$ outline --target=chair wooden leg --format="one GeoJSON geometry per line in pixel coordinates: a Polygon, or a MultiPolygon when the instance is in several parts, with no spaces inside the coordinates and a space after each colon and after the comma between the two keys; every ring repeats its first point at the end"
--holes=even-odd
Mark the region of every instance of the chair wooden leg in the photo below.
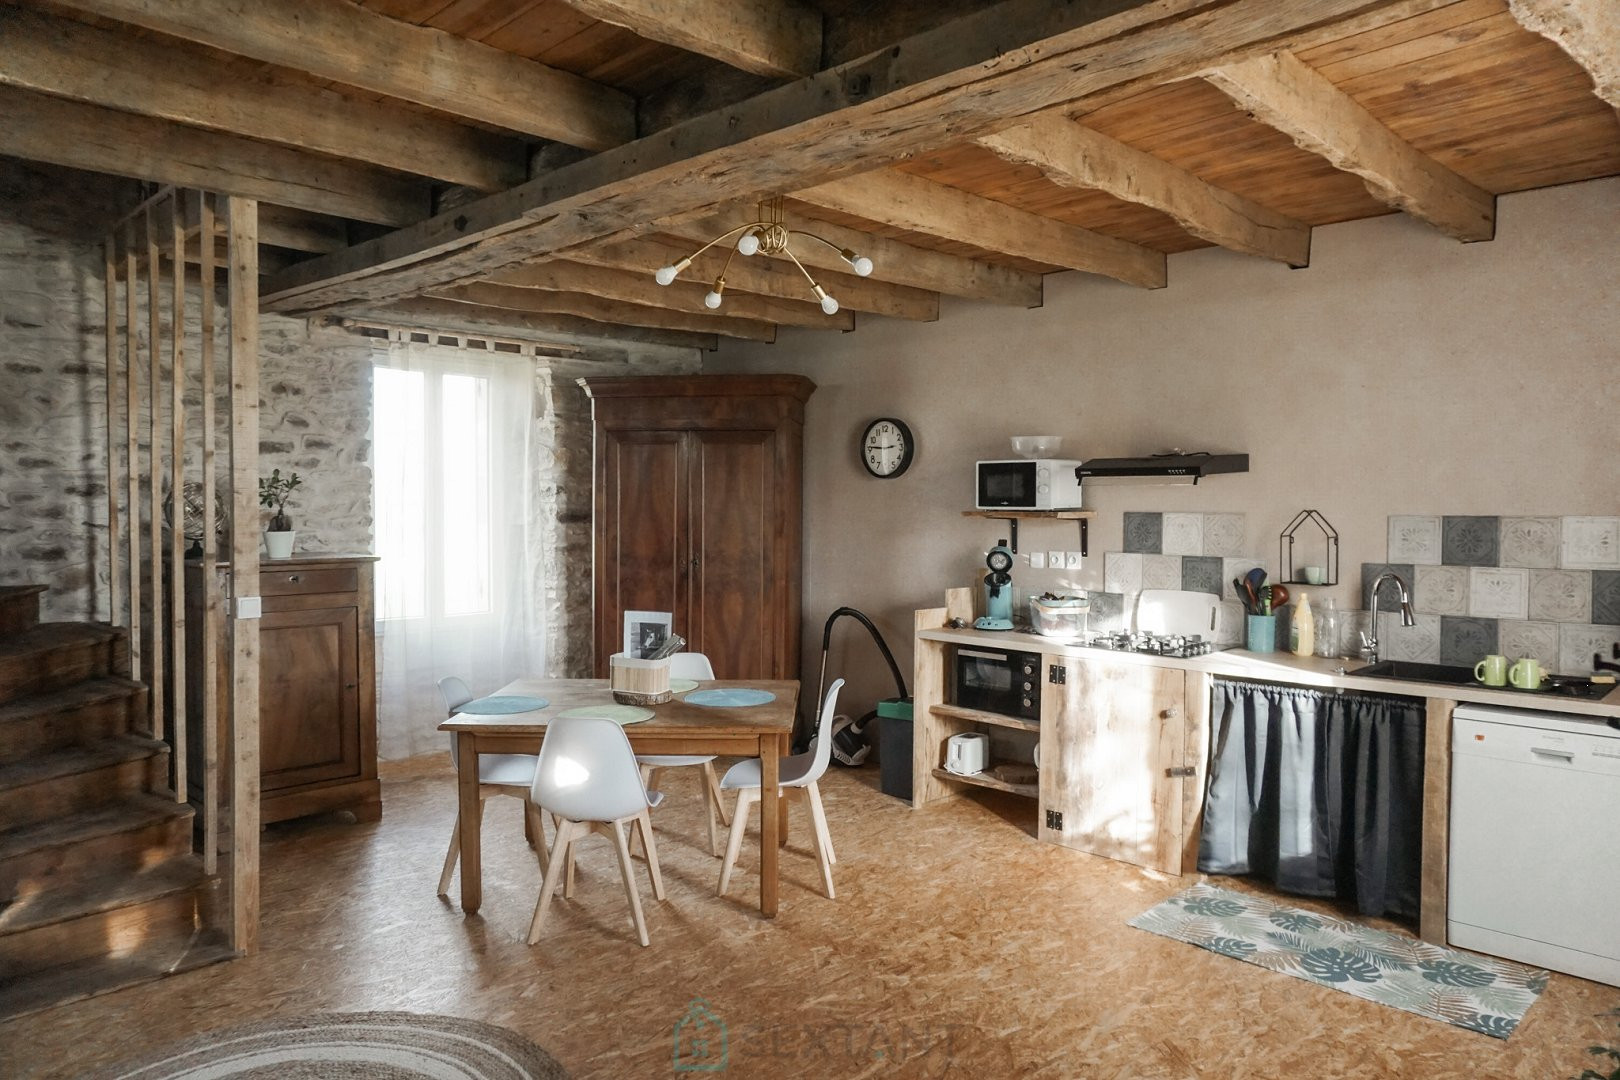
{"type": "Polygon", "coordinates": [[[618,856],[622,879],[631,908],[633,922],[641,945],[645,947],[650,945],[650,940],[647,930],[636,884],[634,879],[631,859],[624,828],[624,818],[609,823],[618,856]]]}
{"type": "Polygon", "coordinates": [[[830,838],[826,825],[824,813],[815,783],[813,782],[804,789],[804,796],[809,805],[812,822],[812,839],[822,876],[825,894],[830,899],[835,898],[831,867],[832,863],[830,838]]]}
{"type": "Polygon", "coordinates": [[[449,843],[437,889],[437,895],[442,897],[446,896],[455,867],[459,858],[460,846],[460,816],[458,810],[449,843]]]}
{"type": "Polygon", "coordinates": [[[729,886],[730,878],[739,852],[750,814],[750,805],[759,799],[759,789],[745,788],[739,790],[733,814],[728,841],[716,895],[724,896],[729,886]]]}
{"type": "Polygon", "coordinates": [[[549,868],[549,853],[545,838],[542,821],[538,807],[525,797],[524,804],[525,832],[536,854],[543,874],[549,868]]]}
{"type": "Polygon", "coordinates": [[[642,838],[650,877],[656,899],[661,901],[666,898],[659,865],[657,851],[648,811],[642,810],[634,820],[634,829],[638,829],[642,838]]]}
{"type": "Polygon", "coordinates": [[[725,807],[725,802],[719,784],[713,761],[703,763],[704,776],[706,788],[722,826],[729,828],[731,819],[725,807]]]}
{"type": "MultiPolygon", "coordinates": [[[[566,853],[566,865],[564,877],[563,894],[566,899],[572,899],[575,891],[575,865],[573,844],[571,843],[566,853]]],[[[553,858],[557,857],[554,850],[553,858]]]]}
{"type": "Polygon", "coordinates": [[[571,863],[575,830],[581,827],[573,822],[563,821],[559,823],[550,863],[544,875],[534,914],[531,921],[527,942],[532,945],[538,941],[541,927],[559,878],[563,874],[565,865],[571,863]]]}

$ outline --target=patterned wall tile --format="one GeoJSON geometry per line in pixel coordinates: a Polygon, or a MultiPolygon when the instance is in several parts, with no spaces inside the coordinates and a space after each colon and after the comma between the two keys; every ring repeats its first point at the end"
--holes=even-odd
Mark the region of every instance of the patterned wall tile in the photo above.
{"type": "Polygon", "coordinates": [[[1136,593],[1142,589],[1143,562],[1144,556],[1140,554],[1111,552],[1105,554],[1105,591],[1112,593],[1136,593]]]}
{"type": "Polygon", "coordinates": [[[1500,518],[1495,516],[1447,516],[1442,518],[1442,562],[1449,565],[1488,566],[1499,565],[1500,518]]]}
{"type": "Polygon", "coordinates": [[[1586,623],[1592,621],[1592,573],[1588,571],[1532,570],[1530,574],[1530,587],[1528,613],[1530,619],[1537,620],[1586,623]]]}
{"type": "Polygon", "coordinates": [[[1592,572],[1592,598],[1591,621],[1597,624],[1620,624],[1620,571],[1598,570],[1592,572]]]}
{"type": "MultiPolygon", "coordinates": [[[[1415,567],[1411,564],[1373,563],[1362,563],[1361,589],[1355,607],[1371,608],[1370,592],[1373,581],[1383,572],[1391,570],[1400,575],[1410,589],[1415,577],[1415,567]]],[[[1379,607],[1381,611],[1398,611],[1399,597],[1399,588],[1392,580],[1381,586],[1379,607]]]]}
{"type": "Polygon", "coordinates": [[[1556,517],[1505,517],[1501,519],[1499,560],[1500,565],[1510,567],[1543,568],[1556,567],[1559,563],[1562,529],[1561,519],[1556,517]]]}
{"type": "Polygon", "coordinates": [[[1090,605],[1087,620],[1087,629],[1091,631],[1109,632],[1124,629],[1125,596],[1118,592],[1108,591],[1091,591],[1088,595],[1090,605]]]}
{"type": "Polygon", "coordinates": [[[1502,620],[1499,624],[1498,651],[1511,662],[1524,657],[1535,657],[1546,671],[1560,671],[1560,637],[1558,624],[1549,622],[1510,620],[1502,620]]]}
{"type": "Polygon", "coordinates": [[[1527,617],[1530,570],[1524,569],[1488,567],[1472,567],[1470,571],[1470,585],[1468,613],[1475,617],[1501,619],[1522,619],[1527,617]]]}
{"type": "Polygon", "coordinates": [[[1212,593],[1218,596],[1223,595],[1223,559],[1212,556],[1182,557],[1182,576],[1180,588],[1185,590],[1212,593]]]}
{"type": "Polygon", "coordinates": [[[1227,557],[1239,555],[1244,549],[1246,541],[1246,514],[1237,514],[1220,513],[1203,515],[1203,555],[1227,557]]]}
{"type": "Polygon", "coordinates": [[[1393,563],[1414,563],[1437,564],[1441,562],[1442,549],[1441,536],[1441,519],[1437,516],[1396,515],[1388,518],[1387,559],[1393,563]]]}
{"type": "Polygon", "coordinates": [[[1222,573],[1223,595],[1228,600],[1242,600],[1241,594],[1232,584],[1233,578],[1242,579],[1252,568],[1264,566],[1264,561],[1248,556],[1222,557],[1222,573]]]}
{"type": "Polygon", "coordinates": [[[1440,663],[1471,666],[1487,655],[1498,652],[1498,623],[1493,619],[1441,616],[1440,663]]]}
{"type": "Polygon", "coordinates": [[[1221,600],[1215,636],[1216,644],[1229,645],[1240,645],[1244,640],[1246,612],[1241,603],[1231,600],[1221,600]]]}
{"type": "MultiPolygon", "coordinates": [[[[1390,659],[1439,664],[1441,651],[1442,616],[1417,615],[1414,627],[1402,627],[1398,613],[1385,613],[1380,611],[1378,629],[1380,659],[1390,659]]],[[[1359,642],[1355,642],[1350,649],[1359,648],[1359,642]]]]}
{"type": "Polygon", "coordinates": [[[1187,556],[1196,556],[1204,554],[1203,515],[1191,513],[1164,513],[1163,518],[1161,552],[1166,555],[1187,556]]]}
{"type": "Polygon", "coordinates": [[[1620,517],[1564,517],[1562,521],[1562,537],[1560,567],[1579,569],[1620,569],[1620,517]]]}
{"type": "Polygon", "coordinates": [[[1414,610],[1421,613],[1441,615],[1468,615],[1470,593],[1469,568],[1463,567],[1418,565],[1415,569],[1416,579],[1413,595],[1414,610]]]}
{"type": "Polygon", "coordinates": [[[1595,652],[1605,660],[1611,662],[1613,644],[1620,642],[1620,627],[1609,625],[1600,625],[1567,623],[1559,626],[1560,642],[1558,674],[1590,675],[1595,652]]]}
{"type": "Polygon", "coordinates": [[[1182,560],[1179,556],[1163,555],[1142,555],[1141,589],[1167,589],[1178,590],[1182,588],[1182,560]]]}
{"type": "Polygon", "coordinates": [[[1158,554],[1162,552],[1163,513],[1125,512],[1123,516],[1124,540],[1124,548],[1127,553],[1148,554],[1158,554]]]}

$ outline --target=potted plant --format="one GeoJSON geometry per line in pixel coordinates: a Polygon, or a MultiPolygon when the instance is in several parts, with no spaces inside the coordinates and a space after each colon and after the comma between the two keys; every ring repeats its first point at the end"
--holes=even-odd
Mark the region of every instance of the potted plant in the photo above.
{"type": "Polygon", "coordinates": [[[264,534],[267,553],[270,558],[289,558],[292,554],[295,536],[292,523],[285,511],[285,505],[292,492],[300,485],[301,479],[295,471],[285,478],[281,476],[279,469],[274,469],[268,478],[261,477],[259,484],[259,496],[262,507],[274,507],[276,513],[271,517],[264,534]]]}

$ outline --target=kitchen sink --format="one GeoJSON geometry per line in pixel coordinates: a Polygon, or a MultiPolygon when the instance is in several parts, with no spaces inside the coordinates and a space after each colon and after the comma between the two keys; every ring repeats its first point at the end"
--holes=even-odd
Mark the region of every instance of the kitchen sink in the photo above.
{"type": "Polygon", "coordinates": [[[1387,660],[1346,672],[1350,676],[1397,679],[1402,680],[1459,685],[1477,685],[1472,667],[1446,665],[1394,660],[1387,660]]]}

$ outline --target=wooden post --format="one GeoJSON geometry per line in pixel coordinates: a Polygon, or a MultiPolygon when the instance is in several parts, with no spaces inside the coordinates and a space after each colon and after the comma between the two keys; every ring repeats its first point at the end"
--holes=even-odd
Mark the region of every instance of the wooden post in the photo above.
{"type": "Polygon", "coordinates": [[[146,263],[148,288],[149,442],[147,463],[149,528],[149,569],[152,600],[151,646],[148,681],[150,688],[151,736],[160,741],[165,738],[165,658],[161,486],[162,437],[160,426],[162,399],[161,340],[161,267],[159,241],[159,203],[151,202],[146,207],[146,263]]]}
{"type": "Polygon", "coordinates": [[[122,597],[121,570],[118,549],[120,528],[118,450],[115,441],[117,429],[118,295],[118,235],[113,231],[105,239],[104,262],[106,429],[107,472],[106,476],[108,519],[107,523],[108,579],[108,622],[116,627],[121,621],[122,597]]]}
{"type": "Polygon", "coordinates": [[[259,623],[256,609],[244,618],[243,605],[259,607],[259,515],[257,493],[259,422],[257,200],[227,197],[225,205],[228,232],[231,408],[230,448],[233,603],[232,708],[232,944],[239,953],[255,952],[258,928],[260,783],[259,740],[259,623]]]}
{"type": "Polygon", "coordinates": [[[137,341],[137,217],[133,215],[126,221],[125,260],[125,315],[126,351],[125,382],[126,410],[126,465],[128,530],[129,601],[128,642],[130,676],[137,681],[143,681],[143,651],[141,647],[141,572],[138,451],[138,434],[137,423],[139,403],[137,341]]]}
{"type": "Polygon", "coordinates": [[[214,196],[197,191],[200,244],[200,276],[202,284],[199,301],[202,417],[201,443],[203,556],[202,586],[204,591],[202,639],[202,708],[204,869],[210,876],[217,872],[219,837],[219,745],[218,644],[220,632],[220,596],[215,512],[216,486],[215,433],[216,427],[214,265],[214,196]]]}
{"type": "Polygon", "coordinates": [[[184,551],[185,408],[184,403],[185,364],[184,357],[186,272],[183,192],[177,188],[171,194],[172,294],[171,334],[170,531],[169,560],[170,591],[170,636],[172,655],[172,758],[176,802],[187,800],[186,682],[185,675],[186,641],[184,551]]]}
{"type": "Polygon", "coordinates": [[[1420,937],[1427,942],[1444,946],[1447,936],[1450,784],[1452,721],[1457,701],[1430,697],[1426,702],[1424,784],[1422,819],[1420,894],[1420,937]]]}

